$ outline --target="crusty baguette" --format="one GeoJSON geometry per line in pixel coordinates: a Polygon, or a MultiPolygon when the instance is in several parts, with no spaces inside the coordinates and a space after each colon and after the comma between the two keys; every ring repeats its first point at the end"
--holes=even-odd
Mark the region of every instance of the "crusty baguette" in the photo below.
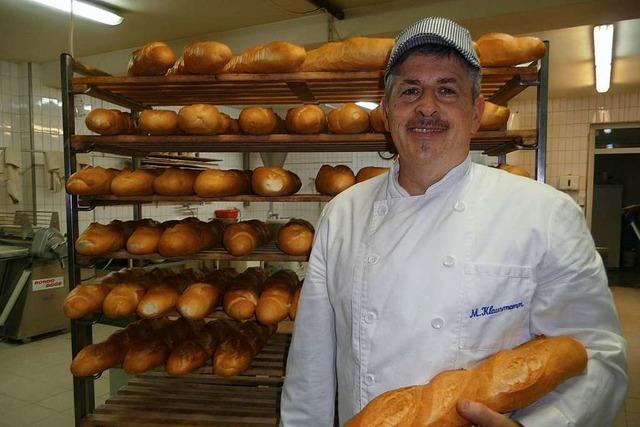
{"type": "Polygon", "coordinates": [[[114,178],[111,183],[111,193],[118,196],[139,196],[152,195],[154,191],[153,188],[153,182],[158,173],[156,170],[150,169],[138,169],[134,170],[128,169],[122,169],[114,178]]]}
{"type": "Polygon", "coordinates": [[[510,111],[509,108],[486,101],[485,100],[483,114],[481,118],[479,130],[484,131],[499,130],[505,128],[510,115],[510,111]]]}
{"type": "Polygon", "coordinates": [[[178,130],[178,115],[175,111],[169,110],[143,110],[140,114],[138,120],[140,131],[146,135],[169,135],[176,134],[178,130]]]}
{"type": "Polygon", "coordinates": [[[63,304],[63,308],[65,316],[71,319],[79,319],[94,313],[101,311],[104,300],[111,290],[110,286],[100,283],[93,283],[91,284],[85,284],[77,286],[65,297],[63,304]]]}
{"type": "Polygon", "coordinates": [[[182,316],[189,319],[201,319],[213,312],[220,302],[231,279],[237,275],[236,271],[224,270],[215,270],[202,279],[190,284],[179,297],[176,306],[182,316]]]}
{"type": "Polygon", "coordinates": [[[215,74],[221,72],[223,68],[232,57],[232,53],[229,47],[225,44],[214,41],[201,41],[191,43],[184,48],[183,55],[184,68],[188,73],[195,74],[215,74]]]}
{"type": "Polygon", "coordinates": [[[193,170],[170,167],[163,170],[155,179],[152,186],[155,193],[159,195],[170,196],[186,196],[194,194],[193,187],[198,172],[193,170]]]}
{"type": "Polygon", "coordinates": [[[189,283],[196,277],[191,270],[166,277],[161,281],[149,287],[140,301],[137,307],[137,314],[142,318],[157,318],[167,315],[174,310],[180,296],[189,283]]]}
{"type": "Polygon", "coordinates": [[[163,231],[163,227],[158,223],[152,220],[145,220],[138,225],[126,242],[126,250],[131,254],[138,255],[142,255],[156,253],[159,241],[163,231]]]}
{"type": "Polygon", "coordinates": [[[277,241],[278,248],[287,254],[297,256],[310,255],[314,237],[314,227],[307,221],[299,219],[292,219],[278,230],[277,241]]]}
{"type": "Polygon", "coordinates": [[[270,238],[270,234],[266,224],[258,220],[250,220],[228,225],[225,229],[223,237],[223,245],[228,252],[235,256],[244,256],[250,254],[258,247],[267,242],[270,238]]]}
{"type": "Polygon", "coordinates": [[[394,38],[384,38],[352,37],[343,41],[326,43],[318,48],[307,52],[306,58],[299,71],[356,71],[379,70],[386,68],[389,55],[394,43],[394,38]]]}
{"type": "Polygon", "coordinates": [[[105,298],[103,302],[102,311],[104,315],[110,318],[118,318],[125,317],[135,314],[138,305],[146,291],[145,286],[136,280],[129,282],[121,283],[113,287],[111,291],[105,298]]]}
{"type": "Polygon", "coordinates": [[[158,244],[158,251],[162,256],[169,257],[173,257],[190,255],[206,249],[220,242],[222,235],[221,225],[217,222],[207,223],[201,221],[196,218],[187,218],[176,223],[166,226],[158,244]]]}
{"type": "Polygon", "coordinates": [[[254,316],[259,297],[263,289],[263,284],[266,278],[263,270],[258,268],[249,268],[242,274],[231,280],[230,284],[224,295],[223,302],[224,311],[232,318],[236,320],[243,321],[247,320],[254,316]]]}
{"type": "Polygon", "coordinates": [[[224,67],[223,72],[228,73],[280,73],[296,71],[304,61],[306,57],[306,52],[303,47],[284,41],[274,41],[269,43],[250,48],[246,50],[239,55],[232,58],[224,67]]]}
{"type": "Polygon", "coordinates": [[[533,61],[544,56],[545,50],[545,46],[541,39],[534,37],[514,37],[508,34],[500,33],[487,33],[478,38],[475,43],[475,48],[477,52],[482,66],[487,67],[512,66],[533,61]]]}
{"type": "Polygon", "coordinates": [[[185,106],[181,108],[178,114],[178,128],[183,132],[187,134],[204,135],[211,135],[223,133],[226,127],[226,123],[223,117],[219,111],[215,106],[208,104],[192,104],[194,105],[185,106]]]}
{"type": "Polygon", "coordinates": [[[326,164],[321,166],[315,179],[316,190],[321,194],[334,196],[355,184],[356,180],[354,173],[348,166],[344,165],[332,166],[326,164]]]}
{"type": "Polygon", "coordinates": [[[250,366],[252,361],[255,356],[266,343],[273,331],[271,327],[259,325],[254,322],[246,322],[242,324],[225,339],[216,350],[214,360],[214,374],[222,376],[232,376],[240,374],[250,366]]]}
{"type": "Polygon", "coordinates": [[[359,183],[365,181],[374,177],[381,174],[388,173],[389,169],[388,167],[365,166],[359,170],[356,176],[356,183],[359,183]]]}
{"type": "Polygon", "coordinates": [[[128,67],[128,74],[134,76],[160,76],[165,75],[168,70],[175,64],[175,56],[171,48],[166,44],[162,42],[151,42],[136,50],[132,54],[128,67]]]}
{"type": "Polygon", "coordinates": [[[81,255],[94,256],[116,251],[124,248],[127,237],[122,223],[118,221],[114,221],[109,224],[105,225],[97,223],[91,223],[88,228],[83,231],[76,241],[75,246],[76,252],[81,255]]]}
{"type": "Polygon", "coordinates": [[[426,427],[446,426],[451,427],[469,427],[471,423],[462,418],[456,411],[456,404],[461,398],[481,403],[498,412],[505,413],[528,406],[557,387],[560,383],[583,372],[587,363],[587,352],[580,342],[568,336],[558,337],[538,337],[512,350],[500,351],[468,370],[445,371],[434,377],[429,383],[401,388],[384,393],[373,400],[358,414],[347,423],[348,427],[396,426],[401,427],[417,426],[426,427]]]}
{"type": "Polygon", "coordinates": [[[114,178],[119,172],[117,169],[107,169],[100,167],[94,167],[88,166],[72,174],[67,181],[66,186],[67,193],[78,195],[102,195],[111,193],[111,183],[114,178]]]}
{"type": "Polygon", "coordinates": [[[238,195],[243,194],[249,194],[251,191],[251,172],[236,170],[230,170],[208,169],[199,173],[194,182],[193,187],[197,195],[201,197],[221,197],[238,195]]]}
{"type": "Polygon", "coordinates": [[[257,167],[253,172],[251,180],[252,189],[254,193],[263,196],[288,196],[296,193],[301,187],[301,179],[294,173],[281,167],[257,167]]]}
{"type": "Polygon", "coordinates": [[[288,317],[295,290],[299,285],[299,280],[295,272],[291,270],[280,270],[268,277],[263,286],[263,290],[259,297],[255,313],[257,320],[261,323],[267,325],[276,325],[281,321],[288,317]]]}
{"type": "Polygon", "coordinates": [[[175,62],[174,64],[166,73],[167,76],[176,75],[181,75],[188,74],[184,66],[184,60],[183,56],[180,56],[175,62]]]}

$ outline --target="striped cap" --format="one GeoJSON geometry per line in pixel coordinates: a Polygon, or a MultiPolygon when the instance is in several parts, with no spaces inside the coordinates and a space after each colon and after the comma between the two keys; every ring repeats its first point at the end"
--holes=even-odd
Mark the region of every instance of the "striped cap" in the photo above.
{"type": "Polygon", "coordinates": [[[427,44],[437,44],[449,46],[457,51],[475,68],[480,68],[480,62],[473,46],[473,41],[468,30],[455,22],[449,19],[441,17],[426,17],[406,28],[396,37],[394,46],[391,52],[385,74],[385,80],[398,60],[408,51],[416,47],[427,44]]]}

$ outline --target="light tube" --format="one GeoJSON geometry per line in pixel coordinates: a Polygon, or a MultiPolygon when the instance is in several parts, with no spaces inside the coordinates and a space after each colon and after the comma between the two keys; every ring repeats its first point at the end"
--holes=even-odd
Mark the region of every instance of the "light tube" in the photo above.
{"type": "Polygon", "coordinates": [[[71,13],[71,1],[73,1],[73,14],[85,18],[108,25],[118,25],[123,22],[123,18],[120,16],[104,8],[78,0],[31,0],[33,1],[56,9],[67,13],[71,13]]]}
{"type": "Polygon", "coordinates": [[[602,25],[594,27],[594,56],[595,64],[596,86],[597,92],[602,93],[607,92],[610,87],[613,41],[614,25],[602,25]]]}

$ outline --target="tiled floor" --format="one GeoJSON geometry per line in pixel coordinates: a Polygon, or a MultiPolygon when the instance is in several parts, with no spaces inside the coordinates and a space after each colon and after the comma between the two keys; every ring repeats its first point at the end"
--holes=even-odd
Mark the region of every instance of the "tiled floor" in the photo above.
{"type": "MultiPolygon", "coordinates": [[[[51,427],[73,427],[73,406],[72,379],[68,369],[70,356],[70,334],[61,334],[44,339],[36,340],[28,344],[20,344],[0,342],[0,427],[20,427],[24,426],[51,427]]],[[[640,288],[613,287],[613,294],[623,326],[623,332],[629,343],[629,389],[627,401],[622,409],[614,427],[640,427],[640,288]]],[[[100,379],[96,380],[96,404],[101,404],[109,395],[109,376],[106,372],[100,379]]],[[[106,338],[115,328],[96,324],[94,328],[94,340],[98,341],[106,338]]]]}

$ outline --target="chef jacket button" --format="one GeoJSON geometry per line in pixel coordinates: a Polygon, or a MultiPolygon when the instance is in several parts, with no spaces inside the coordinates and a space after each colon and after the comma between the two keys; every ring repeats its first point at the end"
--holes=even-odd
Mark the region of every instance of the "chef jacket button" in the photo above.
{"type": "Polygon", "coordinates": [[[367,263],[372,264],[374,264],[378,262],[379,258],[379,256],[375,255],[371,255],[367,257],[367,263]]]}
{"type": "Polygon", "coordinates": [[[440,329],[444,326],[445,322],[443,318],[441,317],[437,317],[433,319],[432,318],[431,324],[432,328],[436,329],[440,329]]]}
{"type": "Polygon", "coordinates": [[[373,323],[376,319],[377,315],[373,312],[367,312],[364,318],[365,322],[369,324],[373,323]]]}
{"type": "Polygon", "coordinates": [[[454,257],[448,255],[444,257],[442,262],[444,266],[449,267],[450,267],[454,266],[455,262],[455,261],[454,257]]]}
{"type": "Polygon", "coordinates": [[[375,379],[374,375],[370,374],[367,374],[365,377],[365,381],[364,379],[365,384],[370,386],[370,385],[374,384],[375,380],[375,379]]]}
{"type": "Polygon", "coordinates": [[[466,206],[464,202],[462,201],[457,201],[454,206],[454,210],[460,212],[464,211],[466,208],[466,206]]]}
{"type": "Polygon", "coordinates": [[[382,216],[386,215],[388,212],[388,207],[385,205],[380,205],[377,209],[377,215],[382,216]]]}

